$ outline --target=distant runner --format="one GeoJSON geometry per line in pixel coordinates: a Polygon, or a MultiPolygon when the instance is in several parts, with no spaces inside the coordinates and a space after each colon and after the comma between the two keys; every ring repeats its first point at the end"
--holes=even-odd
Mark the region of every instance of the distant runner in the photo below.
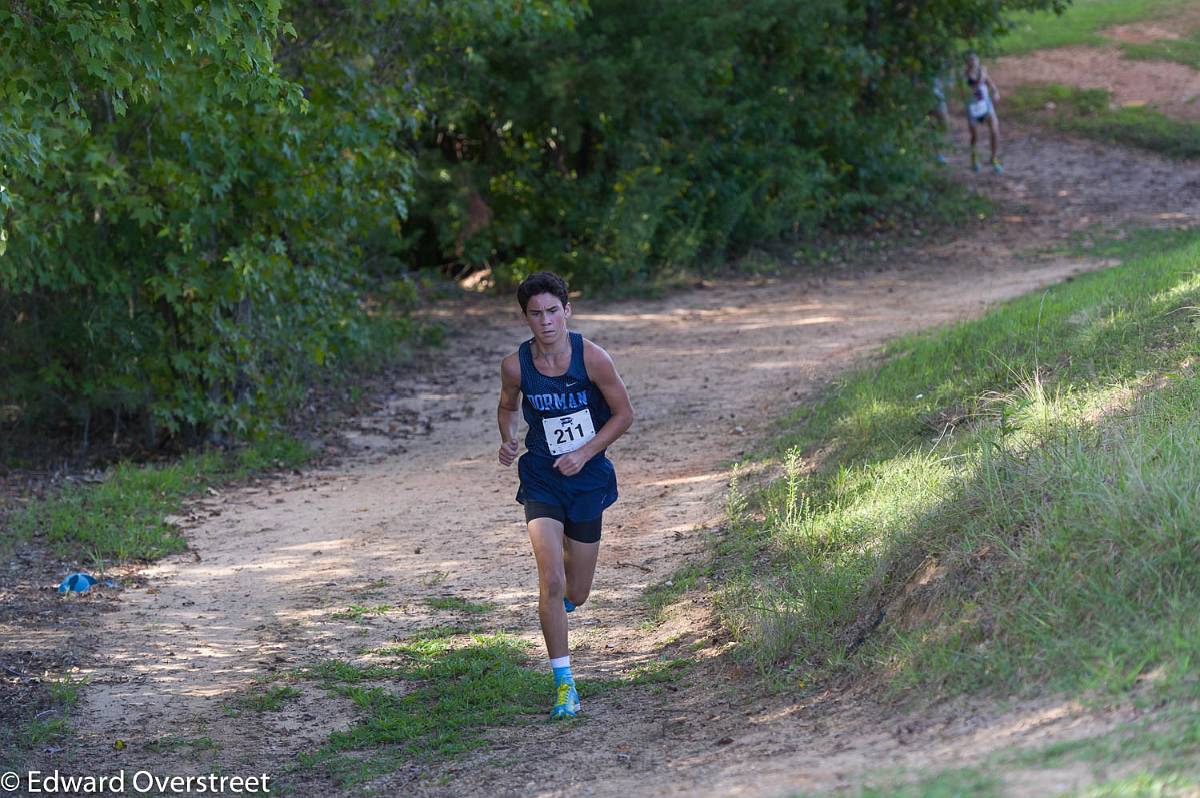
{"type": "Polygon", "coordinates": [[[990,164],[996,174],[1002,173],[1003,169],[998,157],[999,124],[994,103],[999,100],[999,91],[973,51],[965,55],[965,78],[968,90],[967,113],[970,136],[971,160],[971,167],[973,171],[979,172],[979,165],[976,151],[977,129],[979,125],[987,123],[990,137],[990,164]]]}
{"type": "Polygon", "coordinates": [[[539,617],[555,681],[555,701],[550,716],[555,719],[573,718],[581,707],[570,666],[567,617],[590,593],[599,547],[603,511],[617,500],[616,474],[604,451],[631,426],[634,416],[627,390],[606,350],[566,328],[572,312],[566,283],[554,273],[542,272],[530,276],[517,288],[517,298],[533,337],[501,362],[501,392],[497,415],[502,442],[498,455],[500,464],[507,467],[517,459],[519,411],[529,426],[525,441],[526,451],[517,464],[520,483],[516,498],[523,506],[539,575],[539,617]]]}

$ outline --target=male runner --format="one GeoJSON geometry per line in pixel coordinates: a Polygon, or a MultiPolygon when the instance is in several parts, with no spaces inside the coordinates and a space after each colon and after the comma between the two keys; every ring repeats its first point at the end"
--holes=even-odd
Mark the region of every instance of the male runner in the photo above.
{"type": "Polygon", "coordinates": [[[517,298],[533,337],[501,362],[501,395],[497,415],[502,442],[498,454],[500,464],[507,467],[518,458],[518,412],[522,412],[529,428],[518,466],[520,484],[516,498],[523,506],[539,575],[539,617],[555,681],[556,699],[550,715],[553,719],[573,718],[581,708],[570,666],[566,615],[584,602],[590,591],[599,549],[603,511],[618,499],[615,472],[604,451],[631,426],[634,416],[627,390],[606,350],[566,328],[572,311],[565,282],[555,274],[543,272],[529,276],[517,289],[517,298]]]}

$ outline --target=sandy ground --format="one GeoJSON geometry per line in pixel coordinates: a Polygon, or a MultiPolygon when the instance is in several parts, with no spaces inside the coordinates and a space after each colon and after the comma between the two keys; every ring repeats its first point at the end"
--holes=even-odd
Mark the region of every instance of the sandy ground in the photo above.
{"type": "MultiPolygon", "coordinates": [[[[1110,91],[1112,104],[1119,106],[1151,106],[1172,117],[1193,121],[1200,118],[1200,71],[1175,62],[1126,59],[1120,45],[1179,40],[1200,27],[1200,5],[1180,9],[1155,21],[1117,26],[1101,32],[1112,44],[1101,47],[1075,46],[1041,50],[1026,54],[998,59],[989,69],[999,89],[1022,84],[1053,83],[1110,91]]],[[[1003,104],[1001,100],[999,110],[1003,120],[1003,104]]]]}
{"type": "MultiPolygon", "coordinates": [[[[281,713],[234,712],[240,699],[261,689],[253,681],[272,672],[333,658],[354,660],[361,652],[436,623],[458,622],[509,630],[537,643],[535,569],[514,495],[516,474],[495,464],[498,361],[528,335],[510,302],[474,296],[429,310],[449,324],[449,346],[426,360],[346,432],[353,453],[337,466],[266,480],[226,494],[214,491],[181,518],[192,552],[159,562],[128,581],[116,606],[88,621],[100,647],[69,746],[38,750],[31,765],[79,773],[149,766],[157,772],[273,773],[300,794],[341,795],[315,774],[285,772],[331,731],[353,722],[353,708],[309,685],[302,699],[281,713]],[[438,595],[493,602],[498,609],[478,619],[431,609],[424,600],[438,595]],[[334,616],[351,605],[392,605],[385,614],[357,622],[334,616]]],[[[612,352],[639,413],[636,425],[612,450],[623,498],[608,514],[593,599],[571,619],[576,672],[590,676],[626,674],[636,665],[713,635],[713,622],[700,594],[693,595],[659,628],[646,632],[642,592],[703,551],[705,532],[721,525],[730,461],[761,438],[773,420],[826,380],[899,333],[976,315],[994,303],[1106,264],[1046,253],[1046,247],[1079,230],[1194,223],[1200,213],[1200,167],[1017,130],[1007,143],[1005,176],[969,176],[961,151],[952,166],[996,200],[1001,213],[950,240],[898,252],[851,274],[721,282],[654,301],[579,302],[573,326],[612,352]]],[[[755,696],[712,648],[691,677],[671,690],[617,690],[586,701],[587,722],[566,726],[539,723],[495,736],[492,747],[449,764],[416,763],[369,786],[400,795],[771,795],[842,787],[900,769],[956,766],[1003,749],[1094,733],[1127,719],[1122,713],[1094,714],[1062,702],[1010,703],[959,702],[904,714],[859,693],[755,696]]],[[[1014,795],[1052,794],[1091,779],[1089,771],[1066,770],[1011,775],[1014,795]]],[[[2,635],[21,635],[20,627],[5,623],[2,635]]]]}
{"type": "MultiPolygon", "coordinates": [[[[1151,106],[1174,117],[1190,120],[1200,119],[1200,72],[1182,64],[1160,61],[1126,60],[1117,46],[1102,47],[1066,47],[999,59],[989,70],[1000,91],[1015,85],[1031,83],[1070,83],[1086,89],[1105,89],[1110,92],[1112,103],[1121,106],[1151,106]]],[[[1003,114],[1003,95],[998,108],[1003,114]]]]}

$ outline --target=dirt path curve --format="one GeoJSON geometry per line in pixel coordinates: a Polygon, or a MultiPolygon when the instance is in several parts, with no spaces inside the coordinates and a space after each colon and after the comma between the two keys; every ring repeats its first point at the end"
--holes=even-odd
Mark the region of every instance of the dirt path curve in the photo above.
{"type": "MultiPolygon", "coordinates": [[[[347,431],[357,452],[338,467],[265,482],[199,502],[185,526],[194,553],[167,559],[144,571],[145,587],[125,590],[120,610],[103,616],[104,662],[92,672],[70,752],[45,756],[44,766],[100,769],[147,766],[159,772],[279,772],[353,716],[352,708],[311,691],[288,713],[237,712],[239,698],[256,693],[253,680],[274,670],[332,658],[346,659],[422,627],[466,618],[427,606],[428,597],[451,596],[498,605],[478,623],[536,639],[534,565],[514,498],[515,472],[495,465],[498,361],[522,339],[522,326],[509,302],[477,298],[433,310],[451,322],[448,350],[433,355],[411,382],[347,431]],[[360,622],[334,616],[353,605],[391,605],[386,614],[360,622]]],[[[1019,132],[1009,140],[1006,176],[978,178],[1000,207],[999,218],[948,242],[894,256],[863,276],[729,282],[655,301],[580,303],[574,326],[613,352],[639,412],[635,428],[613,450],[623,497],[608,515],[593,599],[573,620],[573,654],[583,674],[622,673],[660,652],[669,634],[679,646],[707,632],[685,613],[651,635],[642,630],[641,594],[703,547],[702,529],[720,524],[730,461],[806,391],[898,333],[980,313],[987,305],[1103,264],[1031,251],[1095,223],[1136,226],[1194,221],[1200,213],[1200,170],[1141,154],[1019,132]]],[[[843,785],[859,771],[892,762],[947,765],[995,747],[1073,732],[1094,722],[1060,707],[980,708],[969,723],[949,715],[936,731],[910,724],[901,735],[869,706],[832,696],[827,703],[738,705],[727,684],[689,686],[666,698],[610,693],[586,704],[590,721],[569,728],[535,725],[462,762],[426,772],[414,766],[370,785],[400,794],[509,795],[757,795],[843,785]]]]}
{"type": "Polygon", "coordinates": [[[1135,106],[1148,105],[1172,117],[1190,121],[1200,119],[1200,70],[1168,60],[1145,60],[1126,57],[1123,45],[1179,41],[1200,26],[1200,5],[1194,3],[1165,10],[1159,17],[1151,21],[1116,26],[1100,32],[1108,42],[1099,46],[1082,45],[1050,48],[998,59],[989,69],[1002,92],[1020,84],[1060,84],[1087,89],[1103,89],[1110,92],[1112,103],[1119,106],[1135,106]]]}

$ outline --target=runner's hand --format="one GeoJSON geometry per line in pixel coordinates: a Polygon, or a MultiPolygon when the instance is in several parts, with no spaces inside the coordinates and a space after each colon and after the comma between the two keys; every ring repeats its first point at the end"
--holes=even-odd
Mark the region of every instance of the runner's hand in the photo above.
{"type": "Polygon", "coordinates": [[[585,457],[580,449],[556,459],[553,466],[564,476],[570,477],[578,474],[586,463],[589,458],[585,457]]]}
{"type": "Polygon", "coordinates": [[[516,459],[519,447],[518,441],[514,438],[503,443],[499,449],[498,456],[500,464],[506,467],[510,466],[516,459]]]}

